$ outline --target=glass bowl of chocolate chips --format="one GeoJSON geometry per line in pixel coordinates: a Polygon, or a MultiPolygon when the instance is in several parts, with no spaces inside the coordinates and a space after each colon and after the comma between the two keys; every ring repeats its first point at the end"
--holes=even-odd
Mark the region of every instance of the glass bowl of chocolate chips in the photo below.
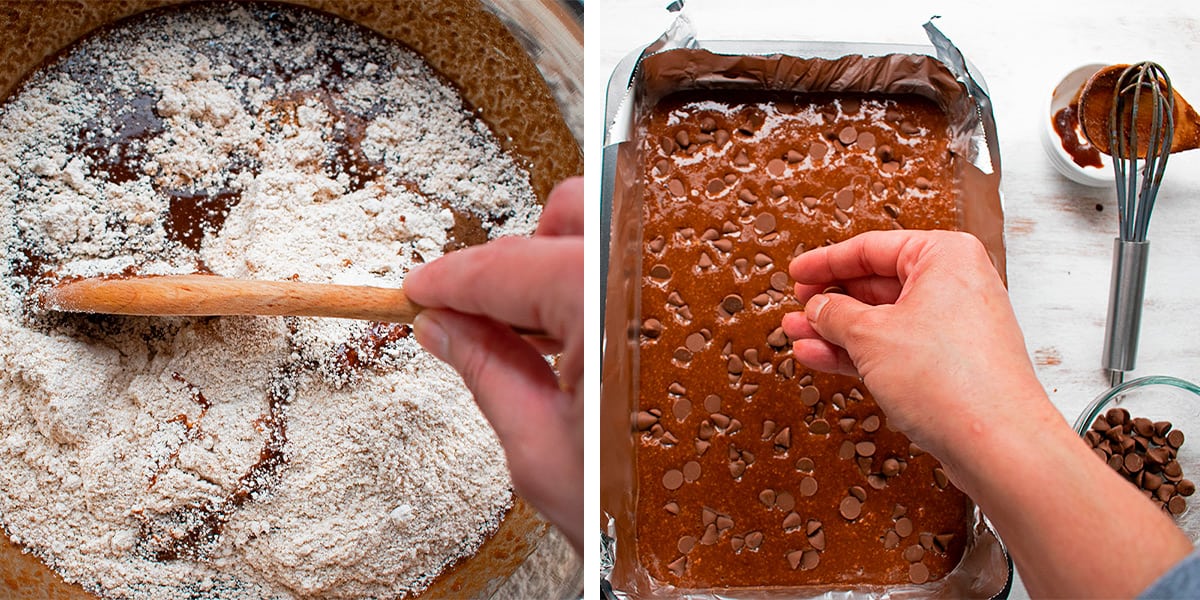
{"type": "Polygon", "coordinates": [[[1128,381],[1112,388],[1097,397],[1081,414],[1074,425],[1076,431],[1093,449],[1097,456],[1139,489],[1150,501],[1175,518],[1180,527],[1194,540],[1200,539],[1200,496],[1192,496],[1196,491],[1194,480],[1200,476],[1200,439],[1185,445],[1189,435],[1200,435],[1200,386],[1178,378],[1166,376],[1149,376],[1128,381]]]}

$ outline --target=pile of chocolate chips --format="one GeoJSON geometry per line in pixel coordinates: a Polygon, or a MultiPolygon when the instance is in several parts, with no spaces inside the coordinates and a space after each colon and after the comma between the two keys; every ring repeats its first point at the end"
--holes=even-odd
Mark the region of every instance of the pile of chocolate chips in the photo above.
{"type": "Polygon", "coordinates": [[[1180,515],[1186,510],[1187,504],[1184,498],[1193,494],[1197,488],[1193,482],[1183,477],[1182,468],[1175,457],[1185,438],[1183,432],[1173,428],[1169,421],[1154,422],[1142,417],[1133,418],[1125,408],[1112,408],[1094,422],[1084,438],[1092,447],[1094,452],[1111,467],[1140,489],[1149,499],[1173,515],[1180,515]]]}

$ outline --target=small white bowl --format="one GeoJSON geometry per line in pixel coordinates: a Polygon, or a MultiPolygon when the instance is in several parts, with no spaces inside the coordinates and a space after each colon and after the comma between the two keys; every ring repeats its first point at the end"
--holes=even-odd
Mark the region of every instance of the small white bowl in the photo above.
{"type": "Polygon", "coordinates": [[[1043,148],[1055,169],[1074,182],[1094,187],[1114,187],[1114,177],[1111,160],[1108,155],[1101,153],[1102,167],[1083,167],[1074,162],[1073,158],[1062,148],[1062,141],[1054,129],[1054,115],[1069,104],[1077,93],[1094,73],[1107,65],[1103,64],[1089,64],[1077,68],[1062,78],[1048,98],[1042,113],[1040,128],[1042,135],[1043,148]]]}

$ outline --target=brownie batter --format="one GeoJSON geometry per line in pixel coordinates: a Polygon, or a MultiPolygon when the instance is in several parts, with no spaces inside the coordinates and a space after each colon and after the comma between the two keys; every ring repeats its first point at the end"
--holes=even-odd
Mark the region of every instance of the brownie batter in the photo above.
{"type": "Polygon", "coordinates": [[[878,229],[957,229],[957,215],[947,116],[932,101],[919,97],[705,91],[680,93],[660,101],[643,125],[645,199],[639,411],[635,417],[638,480],[637,539],[639,560],[656,580],[683,588],[920,583],[941,578],[959,562],[966,542],[971,501],[949,484],[937,461],[886,425],[886,419],[859,380],[806,370],[792,358],[791,343],[780,327],[782,315],[799,309],[787,271],[788,261],[805,250],[878,229]]]}

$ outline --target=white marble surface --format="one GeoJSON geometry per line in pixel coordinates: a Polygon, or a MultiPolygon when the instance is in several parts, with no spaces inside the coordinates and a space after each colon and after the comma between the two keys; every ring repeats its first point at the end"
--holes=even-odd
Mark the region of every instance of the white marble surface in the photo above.
{"type": "MultiPolygon", "coordinates": [[[[1045,100],[1061,76],[1082,64],[1155,60],[1166,68],[1178,90],[1200,104],[1200,3],[1190,0],[1143,3],[1094,0],[1085,3],[1017,2],[792,2],[691,0],[688,4],[702,39],[783,39],[910,43],[926,43],[921,24],[934,14],[944,17],[937,23],[984,75],[993,99],[1001,147],[1010,294],[1043,386],[1067,419],[1072,421],[1091,399],[1107,388],[1107,375],[1099,368],[1110,273],[1112,240],[1118,231],[1114,189],[1088,188],[1069,181],[1054,170],[1044,153],[1038,136],[1045,100]]],[[[1137,368],[1130,376],[1166,374],[1200,382],[1200,173],[1200,150],[1171,157],[1150,226],[1151,254],[1137,368]]],[[[599,174],[605,87],[614,67],[629,51],[656,38],[671,21],[663,0],[590,0],[587,5],[587,173],[599,174]]],[[[598,198],[598,177],[589,177],[590,199],[598,198]]],[[[1011,597],[1029,596],[1019,582],[1011,597]]]]}

